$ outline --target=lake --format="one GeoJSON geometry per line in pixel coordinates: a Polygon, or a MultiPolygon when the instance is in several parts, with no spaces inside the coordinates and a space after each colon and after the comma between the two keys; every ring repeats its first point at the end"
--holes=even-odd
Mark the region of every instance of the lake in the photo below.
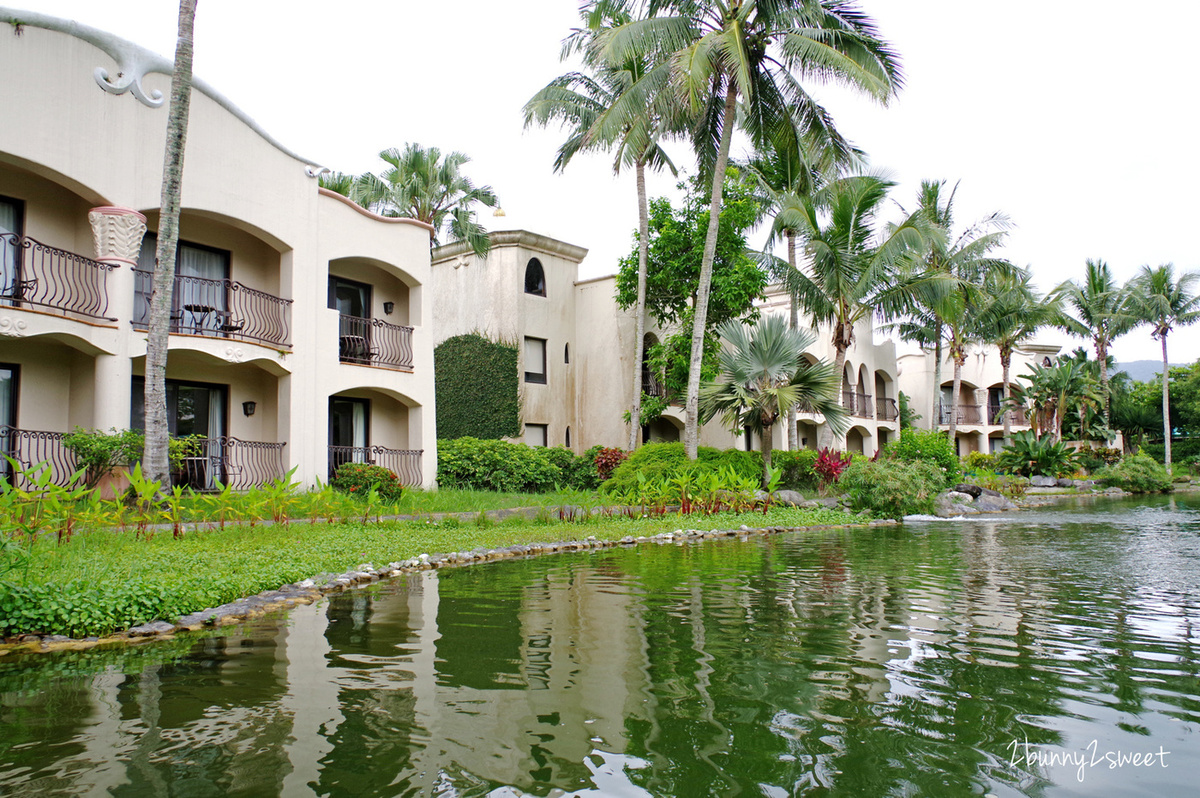
{"type": "Polygon", "coordinates": [[[1200,496],[1142,500],[1098,499],[984,520],[928,522],[587,551],[419,573],[348,592],[237,628],[137,646],[0,660],[0,795],[342,796],[884,796],[897,795],[1158,796],[1196,793],[1200,771],[1200,496]]]}

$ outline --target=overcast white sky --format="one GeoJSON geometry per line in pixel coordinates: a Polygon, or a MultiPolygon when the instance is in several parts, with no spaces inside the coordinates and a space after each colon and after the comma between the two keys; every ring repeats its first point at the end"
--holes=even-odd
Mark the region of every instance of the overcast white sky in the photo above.
{"type": "MultiPolygon", "coordinates": [[[[1174,263],[1178,269],[1200,269],[1192,230],[1200,175],[1200,148],[1195,147],[1194,34],[1200,27],[1200,3],[1170,0],[1140,11],[1126,4],[1073,0],[988,3],[953,0],[861,0],[903,60],[907,86],[886,110],[836,90],[820,90],[843,133],[870,154],[873,168],[886,170],[900,183],[892,196],[909,205],[922,178],[960,181],[958,212],[963,224],[998,209],[1015,221],[1006,255],[1032,268],[1042,289],[1081,275],[1086,257],[1106,259],[1122,281],[1146,264],[1174,263]]],[[[550,171],[560,131],[522,130],[521,105],[565,67],[558,59],[561,39],[577,21],[577,0],[445,0],[441,2],[342,0],[338,3],[199,0],[194,71],[297,153],[346,173],[375,170],[379,150],[412,142],[464,151],[474,159],[466,168],[476,182],[493,186],[513,224],[590,248],[582,276],[608,274],[631,245],[636,212],[632,174],[614,178],[604,155],[578,157],[563,176],[550,171]]],[[[0,0],[0,4],[37,10],[102,28],[169,56],[173,54],[178,4],[168,0],[0,0]]],[[[1161,358],[1159,345],[1142,328],[1117,342],[1117,360],[1161,358]]],[[[1200,328],[1172,333],[1171,362],[1190,362],[1200,356],[1200,328]]],[[[674,181],[668,176],[650,176],[650,195],[669,191],[674,181]]],[[[678,164],[688,166],[686,150],[677,146],[678,164]]]]}

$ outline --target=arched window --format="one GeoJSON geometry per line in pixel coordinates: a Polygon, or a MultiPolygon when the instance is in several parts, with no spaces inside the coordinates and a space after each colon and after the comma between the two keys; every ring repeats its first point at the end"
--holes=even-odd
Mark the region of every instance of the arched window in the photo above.
{"type": "Polygon", "coordinates": [[[571,443],[570,429],[568,425],[565,430],[565,446],[570,449],[571,443]]]}
{"type": "Polygon", "coordinates": [[[546,296],[545,278],[543,268],[539,260],[533,257],[528,263],[525,274],[525,293],[541,296],[546,296]]]}
{"type": "Polygon", "coordinates": [[[570,359],[569,342],[564,347],[564,363],[568,364],[570,363],[570,359]]]}

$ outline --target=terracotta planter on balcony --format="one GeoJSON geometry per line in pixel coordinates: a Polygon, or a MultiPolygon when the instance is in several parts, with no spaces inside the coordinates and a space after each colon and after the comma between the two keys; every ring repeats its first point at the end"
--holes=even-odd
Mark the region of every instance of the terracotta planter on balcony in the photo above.
{"type": "Polygon", "coordinates": [[[95,489],[102,499],[117,499],[122,497],[131,485],[128,474],[130,470],[125,466],[116,466],[97,482],[95,489]]]}

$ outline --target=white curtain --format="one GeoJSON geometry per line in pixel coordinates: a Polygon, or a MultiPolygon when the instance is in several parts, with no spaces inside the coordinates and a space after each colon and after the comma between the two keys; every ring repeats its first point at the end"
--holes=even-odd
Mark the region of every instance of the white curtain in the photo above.
{"type": "Polygon", "coordinates": [[[354,451],[353,458],[354,462],[365,462],[367,458],[366,448],[367,444],[366,434],[367,428],[366,415],[367,405],[362,402],[356,402],[352,404],[353,412],[353,426],[352,430],[354,451]]]}
{"type": "MultiPolygon", "coordinates": [[[[18,267],[17,258],[20,251],[15,242],[10,239],[4,239],[0,244],[0,293],[8,293],[18,275],[18,267]]],[[[0,200],[0,233],[19,233],[19,226],[20,220],[16,204],[0,200]]]]}
{"type": "Polygon", "coordinates": [[[215,480],[219,478],[225,479],[221,473],[223,455],[222,442],[218,439],[225,435],[224,418],[223,410],[225,405],[224,392],[219,389],[209,389],[208,394],[207,435],[208,439],[206,455],[208,459],[206,471],[206,488],[211,489],[216,487],[215,480]]]}
{"type": "Polygon", "coordinates": [[[228,261],[225,253],[179,244],[177,278],[186,278],[178,281],[179,306],[184,310],[184,325],[204,330],[216,330],[223,324],[223,312],[227,310],[226,286],[223,282],[228,273],[228,261]],[[202,279],[189,281],[189,277],[202,279]]]}

